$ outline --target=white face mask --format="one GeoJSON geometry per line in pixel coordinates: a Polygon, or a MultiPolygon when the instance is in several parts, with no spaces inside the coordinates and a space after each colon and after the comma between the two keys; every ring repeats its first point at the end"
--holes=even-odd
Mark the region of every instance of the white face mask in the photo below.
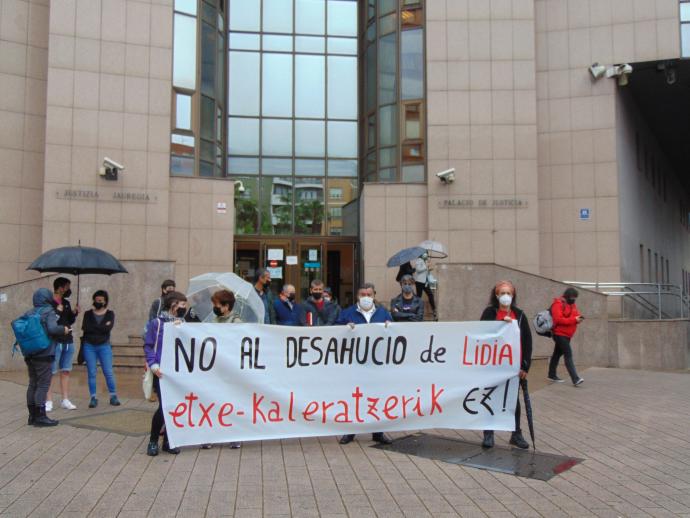
{"type": "Polygon", "coordinates": [[[374,301],[372,297],[364,296],[359,299],[359,305],[362,310],[367,311],[371,310],[374,304],[374,301]]]}
{"type": "Polygon", "coordinates": [[[512,302],[512,296],[507,294],[502,294],[498,299],[500,304],[505,307],[506,306],[510,306],[512,302]]]}

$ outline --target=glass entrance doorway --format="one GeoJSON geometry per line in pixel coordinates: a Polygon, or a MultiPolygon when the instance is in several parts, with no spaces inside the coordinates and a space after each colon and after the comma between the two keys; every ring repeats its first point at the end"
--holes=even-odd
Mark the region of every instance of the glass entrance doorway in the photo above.
{"type": "Polygon", "coordinates": [[[277,295],[285,284],[294,284],[299,302],[308,298],[310,282],[318,278],[323,280],[326,286],[332,289],[334,297],[342,307],[353,304],[358,266],[357,259],[358,255],[357,244],[351,240],[300,238],[298,239],[236,239],[234,246],[234,258],[235,272],[253,285],[256,269],[260,267],[268,268],[271,273],[271,289],[277,295]]]}

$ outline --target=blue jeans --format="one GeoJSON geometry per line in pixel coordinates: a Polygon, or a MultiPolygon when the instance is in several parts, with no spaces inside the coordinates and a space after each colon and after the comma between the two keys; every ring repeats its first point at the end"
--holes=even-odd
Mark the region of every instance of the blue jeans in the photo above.
{"type": "Polygon", "coordinates": [[[111,344],[107,343],[100,345],[94,345],[84,342],[83,346],[84,350],[84,358],[86,363],[88,375],[88,385],[91,398],[95,397],[97,392],[96,382],[97,366],[97,362],[100,363],[110,395],[116,395],[116,389],[115,378],[113,373],[112,350],[111,344]]]}

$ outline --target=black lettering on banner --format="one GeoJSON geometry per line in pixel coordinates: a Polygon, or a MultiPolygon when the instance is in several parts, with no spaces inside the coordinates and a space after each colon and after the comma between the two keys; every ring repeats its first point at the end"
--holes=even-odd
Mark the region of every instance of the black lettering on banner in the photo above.
{"type": "Polygon", "coordinates": [[[420,355],[420,361],[423,363],[445,363],[445,360],[441,359],[446,353],[446,347],[440,347],[434,351],[433,345],[434,335],[430,336],[429,346],[425,349],[424,349],[420,355]]]}
{"type": "Polygon", "coordinates": [[[245,368],[245,357],[248,361],[248,369],[252,369],[253,365],[252,346],[252,341],[251,337],[244,337],[241,342],[240,356],[241,362],[240,368],[243,369],[245,368]]]}
{"type": "MultiPolygon", "coordinates": [[[[479,400],[480,405],[484,407],[493,417],[494,414],[493,409],[489,403],[491,396],[498,386],[492,386],[490,387],[484,387],[479,400]]],[[[463,409],[470,414],[475,415],[479,413],[478,411],[471,408],[468,404],[472,402],[478,401],[477,397],[470,397],[476,392],[480,390],[480,387],[475,387],[469,391],[463,401],[463,409]]],[[[505,396],[504,398],[504,411],[505,409],[505,396]]],[[[505,393],[507,398],[507,388],[505,393]]],[[[507,383],[509,383],[508,379],[507,383]]]]}
{"type": "Polygon", "coordinates": [[[193,337],[191,340],[191,352],[192,353],[188,354],[180,338],[175,338],[175,372],[180,372],[179,366],[180,352],[182,355],[187,368],[188,372],[193,372],[194,368],[194,362],[195,340],[193,337]]]}
{"type": "Polygon", "coordinates": [[[199,365],[200,369],[205,372],[210,370],[213,366],[215,362],[216,357],[217,343],[214,337],[206,337],[202,343],[200,354],[199,365]],[[205,352],[206,346],[210,342],[212,349],[212,355],[208,365],[204,365],[205,352]]]}

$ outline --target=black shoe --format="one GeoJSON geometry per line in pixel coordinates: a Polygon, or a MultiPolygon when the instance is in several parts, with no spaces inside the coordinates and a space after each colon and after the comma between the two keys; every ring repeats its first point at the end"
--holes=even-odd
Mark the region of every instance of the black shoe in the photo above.
{"type": "Polygon", "coordinates": [[[584,379],[580,377],[574,382],[573,383],[574,386],[578,386],[584,382],[584,379]]]}
{"type": "Polygon", "coordinates": [[[509,442],[510,444],[522,449],[529,449],[529,444],[524,438],[520,432],[513,432],[509,442]]]}
{"type": "Polygon", "coordinates": [[[180,448],[171,448],[166,438],[164,441],[161,449],[165,452],[171,454],[176,455],[180,453],[180,448]]]}
{"type": "Polygon", "coordinates": [[[97,407],[98,403],[98,399],[94,396],[93,395],[90,399],[89,405],[88,406],[89,408],[93,408],[97,407]]]}
{"type": "Polygon", "coordinates": [[[157,456],[159,453],[159,449],[158,442],[156,441],[150,441],[148,445],[146,454],[149,456],[157,456]]]}
{"type": "Polygon", "coordinates": [[[393,440],[385,434],[381,432],[377,432],[379,433],[373,433],[372,436],[372,440],[381,444],[387,445],[392,444],[393,440]]]}
{"type": "Polygon", "coordinates": [[[35,421],[36,413],[36,406],[34,405],[27,405],[28,411],[29,413],[28,418],[27,425],[33,425],[35,421]]]}
{"type": "Polygon", "coordinates": [[[354,434],[346,434],[348,435],[343,435],[339,441],[340,445],[345,445],[350,443],[354,440],[355,436],[354,434]]]}
{"type": "Polygon", "coordinates": [[[110,397],[110,401],[109,402],[111,406],[120,406],[121,404],[117,396],[115,395],[114,395],[110,397]]]}
{"type": "Polygon", "coordinates": [[[548,375],[547,378],[549,381],[557,383],[563,383],[564,381],[564,380],[555,375],[553,376],[548,375]]]}
{"type": "Polygon", "coordinates": [[[494,432],[492,431],[484,431],[484,437],[482,443],[482,448],[489,449],[494,447],[494,432]]]}
{"type": "Polygon", "coordinates": [[[56,420],[51,419],[46,415],[45,406],[41,407],[36,407],[36,413],[34,419],[33,426],[38,427],[51,427],[56,426],[60,423],[56,420]]]}

